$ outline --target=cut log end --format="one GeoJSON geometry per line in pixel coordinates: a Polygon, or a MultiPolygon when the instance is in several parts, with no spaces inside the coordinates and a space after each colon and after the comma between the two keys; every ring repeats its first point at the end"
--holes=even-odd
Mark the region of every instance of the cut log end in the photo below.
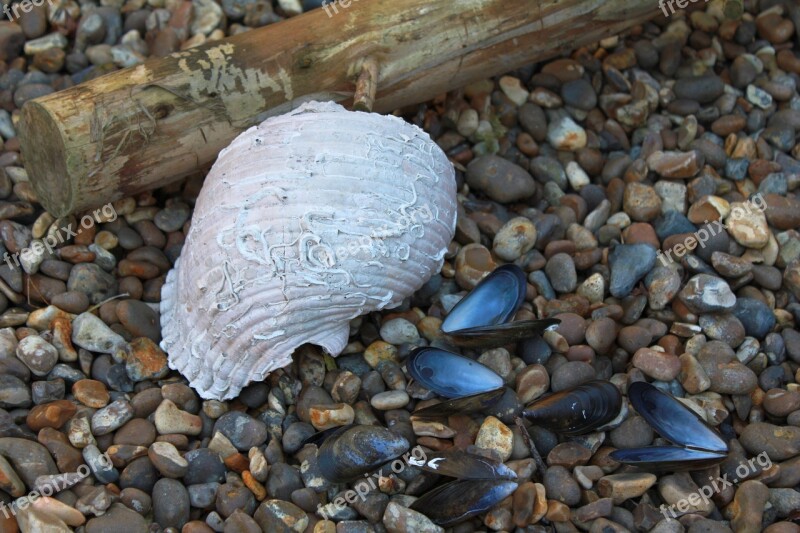
{"type": "Polygon", "coordinates": [[[57,217],[69,214],[73,206],[73,193],[72,180],[68,179],[69,173],[67,166],[68,160],[62,133],[52,114],[44,107],[35,102],[30,102],[22,108],[18,134],[22,153],[31,184],[41,204],[46,206],[49,212],[57,217]]]}

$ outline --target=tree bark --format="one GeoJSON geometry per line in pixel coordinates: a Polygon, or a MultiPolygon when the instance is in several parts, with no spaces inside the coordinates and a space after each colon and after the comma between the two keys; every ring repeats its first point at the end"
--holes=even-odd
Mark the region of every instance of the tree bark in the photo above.
{"type": "Polygon", "coordinates": [[[19,132],[26,170],[42,205],[57,217],[168,184],[210,166],[218,154],[237,134],[273,115],[283,113],[308,100],[330,100],[352,105],[357,78],[373,67],[361,68],[365,57],[377,61],[377,89],[373,110],[384,112],[432,98],[438,94],[611,36],[659,13],[656,0],[353,0],[346,9],[339,2],[279,23],[143,63],[28,102],[22,109],[19,132]]]}

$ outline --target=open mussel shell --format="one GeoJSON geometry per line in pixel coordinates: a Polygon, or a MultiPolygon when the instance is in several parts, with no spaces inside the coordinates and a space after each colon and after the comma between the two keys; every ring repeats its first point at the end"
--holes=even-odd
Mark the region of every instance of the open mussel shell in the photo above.
{"type": "Polygon", "coordinates": [[[351,481],[363,475],[400,456],[409,449],[409,442],[404,438],[380,426],[364,425],[358,425],[350,427],[344,427],[330,435],[321,446],[318,452],[318,465],[321,473],[328,480],[335,483],[342,483],[351,481]]]}
{"type": "Polygon", "coordinates": [[[512,480],[517,479],[516,473],[500,461],[495,460],[479,455],[467,453],[456,449],[451,449],[439,452],[429,452],[424,459],[418,459],[414,457],[408,457],[408,463],[429,472],[460,479],[485,479],[494,480],[501,479],[512,480]]]}
{"type": "Polygon", "coordinates": [[[412,416],[420,418],[431,418],[447,416],[455,414],[468,414],[485,410],[498,402],[505,392],[505,388],[501,387],[494,390],[454,399],[451,399],[413,412],[412,416]]]}
{"type": "Polygon", "coordinates": [[[487,276],[451,310],[441,327],[446,339],[454,345],[471,348],[487,348],[511,343],[542,334],[545,330],[557,326],[561,321],[554,319],[509,322],[525,300],[527,283],[525,274],[519,266],[512,264],[507,264],[496,269],[487,276]]]}
{"type": "Polygon", "coordinates": [[[614,419],[620,411],[622,404],[622,396],[616,386],[609,382],[596,380],[582,384],[570,389],[552,394],[537,401],[530,405],[523,411],[523,415],[535,424],[546,428],[563,435],[569,436],[578,435],[590,432],[614,419]]]}
{"type": "Polygon", "coordinates": [[[435,523],[442,526],[449,526],[460,522],[490,509],[513,493],[518,487],[517,482],[506,480],[457,480],[438,487],[423,495],[412,504],[410,508],[426,515],[435,523]]]}
{"type": "Polygon", "coordinates": [[[523,302],[526,294],[526,277],[521,268],[513,264],[508,264],[497,268],[483,279],[475,288],[455,305],[441,325],[442,331],[447,334],[466,329],[503,324],[507,322],[512,318],[523,302]]]}
{"type": "Polygon", "coordinates": [[[700,417],[674,398],[650,384],[645,382],[634,382],[628,388],[628,397],[636,410],[662,437],[675,444],[680,446],[724,454],[728,453],[728,447],[724,440],[713,430],[700,417]]]}
{"type": "Polygon", "coordinates": [[[413,350],[405,363],[409,374],[423,386],[441,396],[448,398],[457,398],[493,390],[503,386],[503,379],[487,367],[469,358],[437,348],[424,347],[413,350]]]}
{"type": "Polygon", "coordinates": [[[610,455],[613,460],[627,465],[636,466],[649,471],[678,471],[702,469],[716,464],[725,459],[727,453],[698,450],[676,446],[648,446],[646,447],[614,450],[610,455]]]}
{"type": "Polygon", "coordinates": [[[651,470],[664,471],[690,470],[706,468],[724,460],[728,452],[728,447],[724,440],[696,414],[668,394],[645,382],[635,382],[628,387],[628,397],[636,411],[663,437],[677,446],[652,446],[639,448],[616,450],[610,454],[611,458],[619,462],[651,470]]]}

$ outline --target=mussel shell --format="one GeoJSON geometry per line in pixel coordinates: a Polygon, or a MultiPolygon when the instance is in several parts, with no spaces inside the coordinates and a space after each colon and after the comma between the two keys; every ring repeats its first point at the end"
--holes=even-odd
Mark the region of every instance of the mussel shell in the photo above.
{"type": "Polygon", "coordinates": [[[483,279],[474,289],[455,305],[443,322],[441,328],[444,333],[451,333],[465,329],[503,324],[512,318],[525,299],[527,283],[525,274],[519,266],[512,264],[508,264],[497,268],[483,279]]]}
{"type": "Polygon", "coordinates": [[[302,442],[302,446],[309,444],[314,444],[318,446],[321,446],[323,442],[333,435],[355,426],[357,424],[350,424],[348,425],[335,427],[316,432],[307,438],[302,442]]]}
{"type": "Polygon", "coordinates": [[[723,454],[728,453],[728,447],[724,440],[701,419],[698,415],[669,395],[650,384],[645,382],[634,382],[628,388],[628,397],[636,410],[662,437],[677,445],[723,454]]]}
{"type": "Polygon", "coordinates": [[[341,483],[351,481],[363,475],[400,456],[409,449],[409,442],[404,438],[380,426],[364,425],[358,425],[351,427],[345,427],[329,436],[318,451],[318,464],[321,474],[328,480],[335,483],[341,483]]]}
{"type": "Polygon", "coordinates": [[[503,386],[503,379],[490,369],[476,361],[448,351],[436,348],[425,347],[413,350],[405,363],[409,374],[423,386],[441,396],[448,398],[456,398],[480,393],[496,389],[503,386]]]}
{"type": "Polygon", "coordinates": [[[691,449],[678,446],[649,446],[647,447],[614,450],[609,456],[617,462],[629,465],[636,466],[649,471],[678,471],[702,469],[716,464],[726,459],[727,453],[691,449]]]}
{"type": "Polygon", "coordinates": [[[483,411],[498,402],[504,393],[505,389],[501,387],[490,391],[454,399],[447,400],[440,403],[413,412],[412,416],[420,418],[433,418],[458,414],[466,414],[483,411]]]}
{"type": "Polygon", "coordinates": [[[458,346],[468,348],[484,348],[495,347],[518,342],[522,340],[541,335],[546,331],[556,327],[560,324],[560,320],[552,318],[546,319],[517,321],[498,325],[476,327],[460,330],[450,333],[445,333],[444,337],[451,343],[458,346]]]}
{"type": "Polygon", "coordinates": [[[457,480],[438,487],[423,495],[412,504],[410,508],[426,515],[435,523],[442,526],[449,526],[460,522],[490,509],[514,492],[518,486],[517,482],[506,480],[457,480]]]}
{"type": "Polygon", "coordinates": [[[517,478],[516,473],[501,462],[479,455],[467,453],[456,448],[438,452],[429,452],[424,459],[408,458],[409,464],[430,472],[460,479],[488,479],[492,480],[503,479],[512,480],[517,478]]]}
{"type": "Polygon", "coordinates": [[[523,415],[537,425],[544,427],[562,435],[571,436],[590,432],[614,419],[620,411],[622,404],[622,396],[616,386],[607,381],[594,380],[543,398],[530,405],[523,411],[523,415]]]}

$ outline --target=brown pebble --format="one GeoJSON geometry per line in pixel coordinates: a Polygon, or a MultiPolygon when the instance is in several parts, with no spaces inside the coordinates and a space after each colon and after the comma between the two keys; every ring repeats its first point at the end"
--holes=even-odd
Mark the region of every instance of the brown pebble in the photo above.
{"type": "Polygon", "coordinates": [[[101,408],[107,405],[110,399],[110,396],[105,386],[102,382],[91,379],[83,379],[76,382],[72,387],[72,392],[76,399],[83,404],[89,407],[96,408],[101,408]]]}
{"type": "Polygon", "coordinates": [[[55,400],[55,401],[35,406],[31,409],[26,418],[26,424],[34,431],[38,431],[43,428],[48,427],[57,429],[64,425],[76,412],[77,408],[74,403],[68,400],[55,400]]]}

